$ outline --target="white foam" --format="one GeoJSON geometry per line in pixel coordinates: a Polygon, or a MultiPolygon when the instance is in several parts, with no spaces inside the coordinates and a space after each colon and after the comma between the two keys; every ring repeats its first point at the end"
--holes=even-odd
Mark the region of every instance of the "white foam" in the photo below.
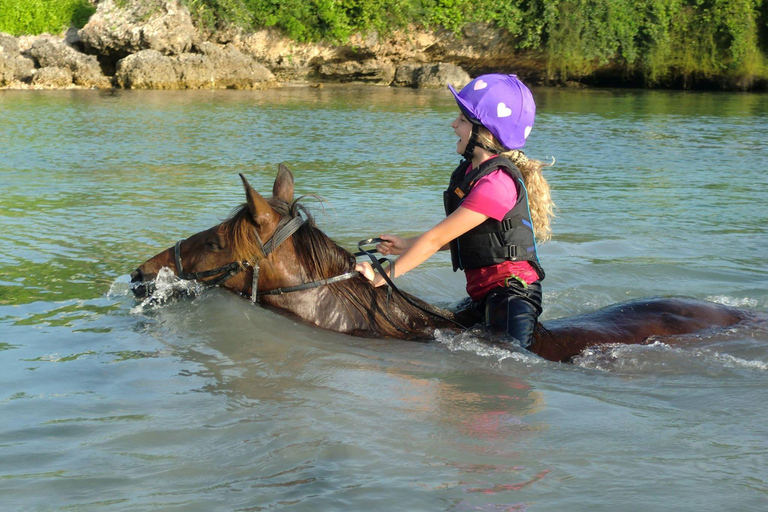
{"type": "Polygon", "coordinates": [[[574,359],[574,364],[580,367],[606,371],[637,370],[647,369],[651,372],[655,369],[667,369],[670,364],[681,371],[694,371],[689,367],[685,370],[686,366],[680,366],[681,359],[689,364],[695,362],[705,368],[714,369],[748,369],[764,371],[768,369],[768,362],[757,360],[750,360],[704,348],[676,347],[656,340],[653,344],[641,345],[607,344],[588,348],[574,359]],[[678,361],[674,362],[676,357],[678,361]]]}
{"type": "Polygon", "coordinates": [[[728,306],[742,308],[755,308],[759,306],[759,302],[755,299],[743,297],[742,298],[736,297],[732,297],[721,295],[719,296],[709,296],[706,300],[728,306]]]}
{"type": "Polygon", "coordinates": [[[179,279],[168,267],[163,267],[158,272],[156,279],[148,284],[153,284],[154,288],[151,294],[130,310],[130,314],[141,314],[161,307],[167,303],[173,298],[186,295],[191,296],[196,296],[204,290],[205,286],[197,281],[183,280],[179,279]]]}
{"type": "Polygon", "coordinates": [[[436,331],[436,340],[444,345],[452,352],[469,352],[484,357],[490,358],[499,362],[509,359],[528,363],[535,362],[539,363],[544,361],[520,347],[518,343],[508,337],[494,335],[482,329],[470,329],[457,334],[436,331]]]}

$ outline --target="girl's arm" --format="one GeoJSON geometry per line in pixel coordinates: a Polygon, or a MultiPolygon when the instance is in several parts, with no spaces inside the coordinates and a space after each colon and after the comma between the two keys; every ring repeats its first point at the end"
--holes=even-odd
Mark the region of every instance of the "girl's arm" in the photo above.
{"type": "MultiPolygon", "coordinates": [[[[410,244],[396,261],[395,270],[396,276],[400,276],[418,266],[451,241],[487,220],[488,216],[460,207],[450,215],[444,219],[437,225],[417,238],[409,240],[410,244]]],[[[357,270],[362,273],[373,282],[374,286],[380,286],[385,284],[383,277],[373,271],[369,263],[362,263],[357,265],[357,270]]],[[[388,269],[388,273],[392,271],[388,269]]]]}
{"type": "MultiPolygon", "coordinates": [[[[385,234],[379,237],[384,241],[376,245],[376,250],[384,256],[391,255],[400,255],[414,243],[419,237],[404,238],[394,235],[385,234]]],[[[448,250],[450,247],[448,243],[439,248],[440,251],[448,250]]]]}

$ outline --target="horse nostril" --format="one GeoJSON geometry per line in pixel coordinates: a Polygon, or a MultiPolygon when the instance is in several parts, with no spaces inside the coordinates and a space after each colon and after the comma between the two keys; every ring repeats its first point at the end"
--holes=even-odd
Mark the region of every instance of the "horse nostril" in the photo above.
{"type": "Polygon", "coordinates": [[[137,269],[130,274],[131,280],[132,283],[136,282],[141,281],[142,277],[142,273],[140,269],[137,269]]]}

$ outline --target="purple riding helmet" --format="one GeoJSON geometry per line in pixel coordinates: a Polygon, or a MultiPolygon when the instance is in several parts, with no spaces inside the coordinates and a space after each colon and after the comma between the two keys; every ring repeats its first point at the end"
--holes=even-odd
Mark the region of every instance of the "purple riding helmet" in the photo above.
{"type": "Polygon", "coordinates": [[[473,123],[473,135],[463,156],[470,161],[476,142],[477,125],[485,126],[508,150],[523,148],[533,126],[536,107],[530,90],[514,75],[489,74],[476,77],[458,93],[452,86],[448,86],[464,116],[473,123]]]}

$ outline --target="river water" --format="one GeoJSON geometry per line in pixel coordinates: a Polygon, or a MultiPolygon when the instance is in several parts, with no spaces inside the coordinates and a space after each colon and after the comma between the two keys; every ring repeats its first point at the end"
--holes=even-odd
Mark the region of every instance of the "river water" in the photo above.
{"type": "MultiPolygon", "coordinates": [[[[473,335],[443,336],[431,344],[358,338],[322,331],[218,290],[154,305],[140,303],[129,293],[128,275],[138,264],[179,239],[219,222],[243,199],[239,171],[259,190],[269,193],[279,161],[293,169],[299,194],[320,194],[327,202],[308,201],[324,231],[351,250],[360,239],[386,232],[414,235],[441,219],[441,190],[457,161],[451,122],[457,112],[449,92],[347,86],[318,89],[293,87],[258,92],[0,91],[0,497],[2,511],[247,511],[261,510],[474,511],[760,511],[768,509],[768,325],[759,323],[640,347],[602,347],[582,356],[572,365],[549,363],[522,352],[500,349],[473,335]]],[[[538,118],[527,148],[529,156],[557,161],[546,173],[559,209],[552,240],[539,253],[546,269],[544,318],[555,318],[642,296],[685,295],[768,313],[768,95],[620,90],[537,89],[538,118]]],[[[463,282],[443,253],[398,281],[404,289],[444,306],[463,297],[463,282]]]]}

